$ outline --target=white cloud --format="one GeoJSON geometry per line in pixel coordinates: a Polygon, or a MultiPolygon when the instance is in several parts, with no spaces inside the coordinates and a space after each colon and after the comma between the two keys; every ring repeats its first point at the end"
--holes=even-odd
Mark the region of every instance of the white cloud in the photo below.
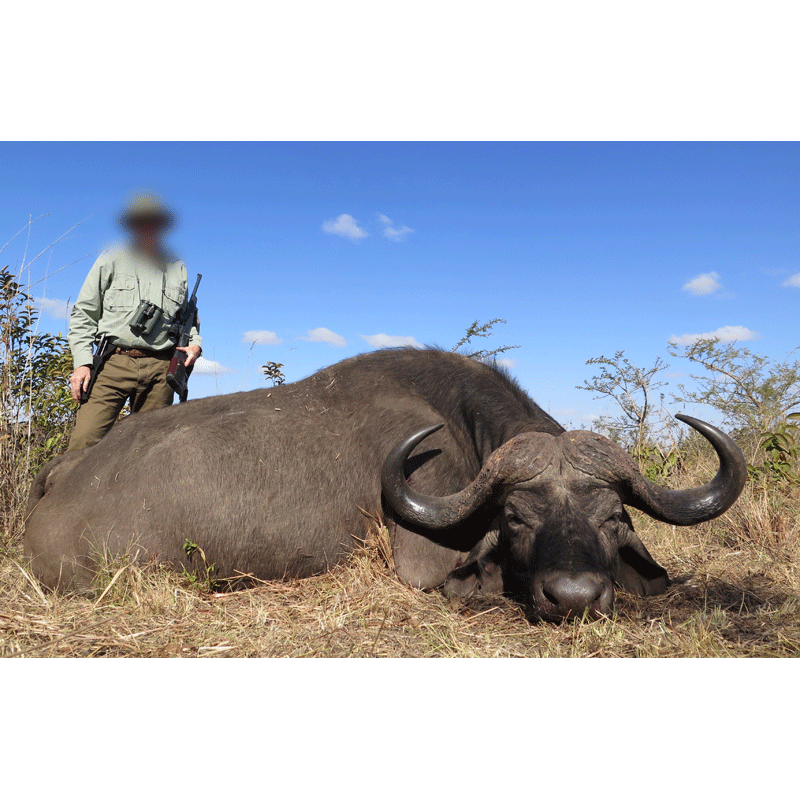
{"type": "Polygon", "coordinates": [[[277,336],[275,332],[264,330],[245,331],[243,338],[243,343],[248,343],[264,345],[276,345],[282,343],[283,340],[277,336]]]}
{"type": "Polygon", "coordinates": [[[691,345],[701,340],[716,339],[723,343],[746,341],[753,340],[759,338],[759,334],[743,326],[723,326],[712,332],[707,333],[689,334],[685,334],[677,336],[671,336],[668,341],[672,344],[679,345],[691,345]]]}
{"type": "Polygon", "coordinates": [[[323,342],[335,347],[344,347],[347,341],[340,335],[324,327],[320,327],[309,331],[307,337],[298,337],[301,339],[313,342],[323,342]]]}
{"type": "Polygon", "coordinates": [[[215,361],[207,359],[201,356],[195,363],[194,374],[217,375],[235,372],[232,368],[224,366],[215,361]]]}
{"type": "Polygon", "coordinates": [[[510,358],[501,358],[496,360],[497,365],[504,367],[508,369],[512,369],[517,365],[517,360],[510,358]]]}
{"type": "Polygon", "coordinates": [[[384,235],[391,240],[399,242],[404,241],[407,236],[415,231],[406,225],[399,228],[394,227],[392,220],[385,215],[381,214],[378,215],[378,219],[384,226],[384,235]]]}
{"type": "Polygon", "coordinates": [[[42,297],[38,301],[41,311],[57,319],[64,320],[68,319],[71,311],[71,304],[67,301],[42,297]]]}
{"type": "Polygon", "coordinates": [[[369,336],[365,335],[361,336],[367,343],[376,348],[389,347],[412,346],[420,349],[423,346],[412,336],[405,336],[389,335],[382,333],[378,334],[369,336]]]}
{"type": "Polygon", "coordinates": [[[785,287],[789,287],[800,288],[800,273],[796,273],[785,280],[781,285],[785,287]]]}
{"type": "Polygon", "coordinates": [[[334,220],[325,221],[321,227],[324,232],[348,238],[353,242],[368,236],[367,232],[360,228],[356,220],[350,214],[341,214],[334,220]]]}
{"type": "Polygon", "coordinates": [[[708,273],[703,273],[698,275],[683,285],[682,289],[689,292],[694,295],[698,296],[711,294],[718,290],[722,285],[719,280],[720,276],[717,272],[713,271],[708,273]]]}

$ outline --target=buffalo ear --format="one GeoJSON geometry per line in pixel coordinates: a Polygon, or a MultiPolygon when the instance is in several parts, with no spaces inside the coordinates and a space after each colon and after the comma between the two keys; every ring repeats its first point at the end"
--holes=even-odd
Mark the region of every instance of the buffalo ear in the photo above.
{"type": "Polygon", "coordinates": [[[669,585],[669,580],[666,570],[656,563],[636,534],[631,531],[632,535],[628,542],[619,549],[619,564],[616,581],[618,585],[630,592],[642,596],[647,596],[663,593],[669,585]]]}

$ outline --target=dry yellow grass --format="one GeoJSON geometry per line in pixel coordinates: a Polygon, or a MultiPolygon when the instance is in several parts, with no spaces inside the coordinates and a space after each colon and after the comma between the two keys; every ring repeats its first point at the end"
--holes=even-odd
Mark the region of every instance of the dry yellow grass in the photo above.
{"type": "Polygon", "coordinates": [[[16,545],[0,561],[0,655],[8,657],[660,657],[795,656],[800,654],[800,584],[797,567],[798,520],[748,489],[736,509],[722,519],[692,528],[673,528],[637,515],[636,525],[655,557],[667,568],[674,582],[666,594],[644,599],[620,591],[612,618],[558,625],[529,625],[517,606],[501,597],[450,603],[438,593],[417,591],[397,582],[388,565],[385,535],[377,531],[360,551],[328,573],[311,579],[269,583],[234,592],[209,592],[159,565],[109,564],[98,583],[96,599],[64,597],[43,592],[25,570],[16,545]]]}

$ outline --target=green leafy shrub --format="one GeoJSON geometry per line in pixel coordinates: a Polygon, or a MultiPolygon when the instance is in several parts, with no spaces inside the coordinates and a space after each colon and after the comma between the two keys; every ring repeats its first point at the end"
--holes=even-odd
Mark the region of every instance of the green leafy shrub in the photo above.
{"type": "Polygon", "coordinates": [[[71,357],[65,337],[38,331],[39,311],[6,265],[0,269],[0,475],[2,531],[6,536],[19,527],[19,521],[30,479],[45,462],[66,448],[74,420],[75,408],[70,394],[67,380],[72,368],[71,357]]]}
{"type": "Polygon", "coordinates": [[[800,413],[788,414],[786,421],[779,425],[776,430],[763,435],[760,444],[762,459],[760,464],[749,464],[748,469],[749,478],[762,489],[778,490],[790,486],[800,485],[800,478],[797,471],[798,462],[800,458],[800,443],[796,437],[800,429],[797,423],[800,419],[800,413]]]}

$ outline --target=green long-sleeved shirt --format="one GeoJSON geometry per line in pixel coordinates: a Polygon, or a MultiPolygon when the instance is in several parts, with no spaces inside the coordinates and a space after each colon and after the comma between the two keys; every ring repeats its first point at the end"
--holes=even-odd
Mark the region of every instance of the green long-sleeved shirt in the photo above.
{"type": "MultiPolygon", "coordinates": [[[[108,335],[112,343],[120,347],[165,350],[173,347],[175,343],[168,333],[175,316],[187,298],[188,286],[186,264],[168,253],[156,260],[131,247],[121,246],[104,251],[92,267],[72,308],[68,340],[75,367],[91,364],[93,356],[92,344],[103,335],[108,335]],[[150,301],[164,311],[161,323],[146,337],[135,335],[129,327],[136,310],[142,300],[150,301]]],[[[194,326],[191,331],[189,344],[201,346],[203,340],[194,326]]]]}

